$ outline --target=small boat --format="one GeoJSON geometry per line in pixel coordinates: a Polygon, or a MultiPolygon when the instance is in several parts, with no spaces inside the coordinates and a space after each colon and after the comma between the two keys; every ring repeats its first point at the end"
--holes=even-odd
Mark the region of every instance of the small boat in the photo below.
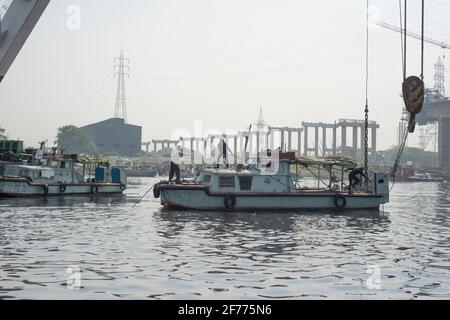
{"type": "Polygon", "coordinates": [[[413,176],[408,177],[407,176],[406,181],[413,182],[442,182],[444,179],[441,177],[434,177],[429,173],[418,173],[413,176]]]}
{"type": "Polygon", "coordinates": [[[262,165],[249,165],[228,169],[205,168],[198,171],[193,181],[183,181],[177,184],[163,181],[154,186],[154,196],[161,199],[161,203],[164,207],[176,209],[187,209],[215,211],[254,211],[305,210],[327,210],[331,209],[340,211],[361,209],[378,210],[381,205],[389,202],[389,179],[383,172],[370,172],[370,181],[366,184],[362,182],[356,189],[349,192],[344,180],[344,174],[346,170],[355,168],[356,162],[341,158],[328,157],[320,159],[303,158],[292,160],[267,161],[262,165]],[[315,187],[299,185],[293,181],[298,181],[299,167],[305,171],[309,171],[316,179],[315,187]],[[292,165],[296,166],[297,177],[292,177],[291,170],[292,165]]]}
{"type": "Polygon", "coordinates": [[[79,195],[101,195],[122,194],[126,187],[126,176],[123,169],[115,167],[110,167],[108,163],[101,162],[93,160],[79,159],[77,155],[73,155],[57,154],[55,149],[52,153],[41,149],[28,149],[26,154],[4,154],[0,162],[0,197],[25,197],[48,196],[79,195]],[[86,168],[89,167],[89,177],[91,171],[95,171],[95,178],[86,177],[86,168]],[[76,170],[77,165],[82,167],[82,173],[76,170]],[[91,170],[94,165],[95,169],[91,170]]]}

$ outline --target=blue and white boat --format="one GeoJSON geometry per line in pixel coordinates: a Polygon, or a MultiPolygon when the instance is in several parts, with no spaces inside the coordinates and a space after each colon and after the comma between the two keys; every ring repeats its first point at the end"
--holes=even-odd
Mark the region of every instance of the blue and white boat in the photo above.
{"type": "Polygon", "coordinates": [[[0,164],[0,197],[27,197],[77,195],[99,195],[122,194],[127,185],[125,171],[121,168],[110,167],[109,164],[100,163],[95,161],[78,159],[77,155],[69,155],[57,154],[56,151],[51,152],[47,152],[41,149],[28,149],[32,151],[28,154],[4,154],[1,159],[0,164]],[[86,177],[86,170],[92,171],[93,177],[86,177]],[[76,171],[76,164],[78,164],[81,170],[76,171]]]}

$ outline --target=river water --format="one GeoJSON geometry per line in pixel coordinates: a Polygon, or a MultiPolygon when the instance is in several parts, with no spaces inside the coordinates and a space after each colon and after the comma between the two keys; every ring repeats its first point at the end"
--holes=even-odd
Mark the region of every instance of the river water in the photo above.
{"type": "Polygon", "coordinates": [[[350,214],[322,213],[277,213],[173,212],[161,210],[159,202],[149,196],[135,209],[130,208],[156,179],[148,178],[130,178],[126,197],[100,198],[6,199],[0,200],[0,299],[223,299],[411,299],[450,299],[450,186],[444,183],[397,183],[391,195],[391,203],[380,213],[359,212],[350,214]]]}

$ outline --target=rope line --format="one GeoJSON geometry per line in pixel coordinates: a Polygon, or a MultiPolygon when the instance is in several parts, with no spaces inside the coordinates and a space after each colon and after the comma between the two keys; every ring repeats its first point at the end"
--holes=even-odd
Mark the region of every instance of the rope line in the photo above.
{"type": "Polygon", "coordinates": [[[425,10],[425,6],[424,4],[425,0],[422,0],[422,19],[421,24],[422,22],[421,31],[422,32],[421,39],[421,79],[423,82],[424,78],[424,37],[424,24],[425,26],[424,20],[425,10]]]}
{"type": "Polygon", "coordinates": [[[402,70],[402,72],[405,80],[405,73],[404,75],[405,65],[404,57],[403,38],[403,27],[402,8],[402,0],[399,0],[399,13],[400,31],[401,52],[402,70]]]}
{"type": "MultiPolygon", "coordinates": [[[[402,49],[402,55],[403,73],[404,81],[406,81],[407,63],[406,65],[407,53],[407,0],[405,0],[404,5],[404,27],[401,33],[402,49]]],[[[395,184],[399,166],[406,144],[409,133],[409,131],[407,127],[403,136],[403,139],[399,147],[399,150],[396,158],[391,172],[391,176],[393,179],[393,184],[391,188],[391,192],[395,184]]],[[[421,43],[421,79],[423,82],[424,76],[424,27],[425,23],[424,19],[425,13],[425,9],[424,0],[422,0],[422,7],[421,9],[422,13],[421,24],[422,22],[421,30],[422,28],[421,43]]],[[[400,25],[402,25],[402,6],[401,0],[399,0],[400,18],[400,25]]]]}
{"type": "Polygon", "coordinates": [[[151,189],[148,189],[146,193],[142,196],[141,197],[132,207],[133,208],[135,208],[139,203],[140,205],[140,203],[149,192],[154,188],[156,184],[153,185],[149,188],[151,189]]]}

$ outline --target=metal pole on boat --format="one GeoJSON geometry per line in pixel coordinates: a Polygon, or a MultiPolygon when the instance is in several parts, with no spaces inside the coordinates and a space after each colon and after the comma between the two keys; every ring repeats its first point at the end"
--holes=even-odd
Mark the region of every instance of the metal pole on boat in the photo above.
{"type": "Polygon", "coordinates": [[[247,161],[247,157],[246,152],[247,154],[247,148],[249,141],[249,136],[251,133],[252,125],[250,125],[248,132],[246,135],[245,140],[245,144],[243,152],[244,155],[243,160],[244,158],[244,163],[248,162],[247,161]]]}
{"type": "Polygon", "coordinates": [[[318,165],[318,189],[320,189],[320,173],[321,169],[320,171],[320,165],[318,165]]]}
{"type": "Polygon", "coordinates": [[[238,151],[237,146],[238,140],[238,136],[236,135],[235,134],[233,143],[234,145],[234,164],[236,167],[238,160],[238,154],[237,156],[238,151]]]}
{"type": "Polygon", "coordinates": [[[137,206],[142,200],[155,186],[156,185],[154,185],[149,188],[151,189],[148,189],[146,193],[137,201],[139,202],[137,202],[131,207],[133,208],[137,206]]]}
{"type": "Polygon", "coordinates": [[[260,133],[258,130],[256,133],[257,138],[256,147],[257,164],[258,167],[260,163],[260,158],[259,154],[260,150],[260,133]]]}
{"type": "Polygon", "coordinates": [[[191,159],[191,165],[194,165],[194,137],[191,137],[190,145],[191,159]]]}

